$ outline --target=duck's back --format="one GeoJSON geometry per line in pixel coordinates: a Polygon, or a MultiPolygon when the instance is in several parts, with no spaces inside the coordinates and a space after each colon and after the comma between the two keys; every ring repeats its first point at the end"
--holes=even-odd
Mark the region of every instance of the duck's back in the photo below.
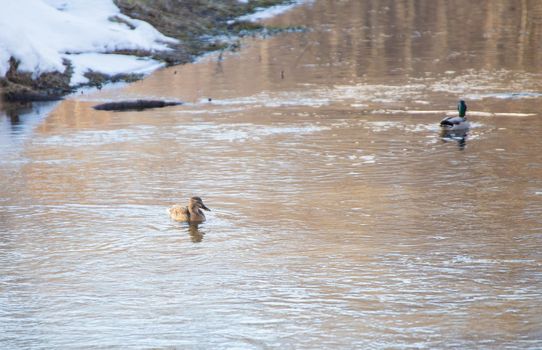
{"type": "Polygon", "coordinates": [[[466,120],[466,118],[458,116],[453,116],[455,117],[447,117],[443,119],[440,123],[440,126],[446,129],[451,130],[456,130],[465,129],[469,128],[470,124],[468,120],[466,120]]]}
{"type": "Polygon", "coordinates": [[[173,220],[180,221],[190,221],[190,214],[187,208],[188,207],[183,207],[179,205],[175,205],[168,209],[168,211],[170,216],[173,220]]]}

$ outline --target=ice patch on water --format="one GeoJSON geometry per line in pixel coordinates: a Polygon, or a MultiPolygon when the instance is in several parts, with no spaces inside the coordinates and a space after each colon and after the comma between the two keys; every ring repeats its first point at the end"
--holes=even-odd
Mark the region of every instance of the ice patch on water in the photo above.
{"type": "Polygon", "coordinates": [[[502,92],[500,93],[494,93],[466,94],[465,98],[473,100],[480,100],[489,98],[502,99],[514,99],[512,100],[521,99],[533,99],[542,97],[542,93],[532,92],[502,92]]]}

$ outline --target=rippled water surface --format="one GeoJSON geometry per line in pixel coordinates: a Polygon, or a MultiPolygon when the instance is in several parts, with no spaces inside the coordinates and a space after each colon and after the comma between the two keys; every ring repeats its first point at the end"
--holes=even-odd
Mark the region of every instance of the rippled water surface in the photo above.
{"type": "Polygon", "coordinates": [[[320,1],[302,6],[271,22],[276,25],[304,25],[309,30],[243,41],[240,52],[208,57],[195,64],[162,70],[147,79],[124,88],[79,96],[23,114],[8,113],[0,119],[0,347],[6,349],[128,348],[186,348],[219,349],[283,348],[394,349],[398,348],[537,349],[542,347],[542,69],[542,5],[536,1],[320,1]],[[137,112],[95,112],[91,107],[99,101],[151,96],[186,101],[183,106],[137,112]],[[194,227],[170,221],[165,211],[170,204],[186,202],[191,195],[199,195],[212,210],[204,224],[194,227]],[[442,135],[437,122],[447,113],[453,113],[458,98],[466,99],[472,126],[467,135],[442,135]]]}

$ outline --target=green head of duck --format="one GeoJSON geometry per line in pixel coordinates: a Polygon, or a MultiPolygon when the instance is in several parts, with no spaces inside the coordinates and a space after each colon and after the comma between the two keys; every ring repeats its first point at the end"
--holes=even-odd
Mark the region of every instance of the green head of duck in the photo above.
{"type": "Polygon", "coordinates": [[[458,107],[459,117],[465,117],[467,109],[467,106],[464,100],[460,100],[458,104],[458,107]]]}

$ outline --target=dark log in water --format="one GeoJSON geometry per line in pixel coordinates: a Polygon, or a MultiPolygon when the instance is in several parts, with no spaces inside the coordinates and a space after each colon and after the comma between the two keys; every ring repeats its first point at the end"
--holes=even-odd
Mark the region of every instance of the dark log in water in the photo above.
{"type": "Polygon", "coordinates": [[[152,108],[163,108],[161,107],[180,105],[183,103],[179,102],[156,100],[135,100],[133,101],[127,101],[111,102],[97,105],[92,108],[97,110],[116,111],[141,110],[152,108]]]}

